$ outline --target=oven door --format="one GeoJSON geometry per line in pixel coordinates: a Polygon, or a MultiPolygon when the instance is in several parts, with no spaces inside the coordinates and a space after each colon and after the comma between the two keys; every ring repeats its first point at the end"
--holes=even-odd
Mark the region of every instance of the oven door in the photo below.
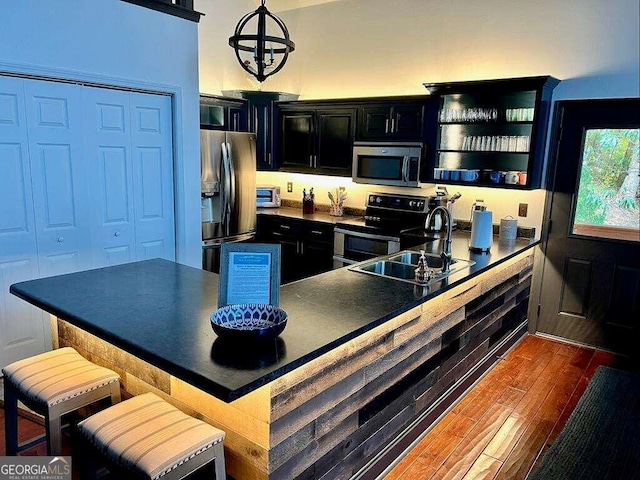
{"type": "Polygon", "coordinates": [[[354,182],[359,183],[396,186],[413,187],[419,186],[419,174],[422,148],[420,144],[362,144],[354,143],[354,148],[352,172],[352,178],[354,182]]]}
{"type": "Polygon", "coordinates": [[[384,255],[400,251],[400,238],[398,237],[353,231],[337,227],[334,231],[334,268],[339,268],[384,255]]]}

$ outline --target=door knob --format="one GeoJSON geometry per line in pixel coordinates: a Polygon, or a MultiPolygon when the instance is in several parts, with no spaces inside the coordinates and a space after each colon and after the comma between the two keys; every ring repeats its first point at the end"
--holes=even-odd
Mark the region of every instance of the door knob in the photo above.
{"type": "Polygon", "coordinates": [[[60,243],[62,243],[64,241],[64,237],[61,236],[57,238],[57,242],[60,243]]]}
{"type": "Polygon", "coordinates": [[[119,237],[121,235],[120,232],[115,232],[114,235],[115,237],[119,237]]]}

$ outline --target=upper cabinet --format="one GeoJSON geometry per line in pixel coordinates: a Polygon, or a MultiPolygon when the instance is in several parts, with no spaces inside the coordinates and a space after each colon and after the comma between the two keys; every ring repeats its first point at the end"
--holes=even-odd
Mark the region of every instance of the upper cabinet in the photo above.
{"type": "Polygon", "coordinates": [[[200,95],[200,127],[206,129],[232,131],[247,131],[248,127],[247,118],[247,101],[240,99],[235,99],[217,96],[205,95],[200,95]]]}
{"type": "Polygon", "coordinates": [[[285,171],[303,173],[311,173],[341,176],[351,176],[352,155],[355,132],[356,110],[355,106],[349,106],[313,104],[306,104],[301,101],[294,104],[280,104],[280,119],[279,146],[280,170],[285,171]]]}
{"type": "Polygon", "coordinates": [[[439,97],[439,110],[437,114],[437,139],[433,162],[434,168],[429,171],[429,178],[424,180],[440,183],[463,184],[528,189],[543,187],[544,153],[552,92],[560,80],[547,76],[522,78],[436,84],[425,84],[428,90],[439,97]]]}
{"type": "Polygon", "coordinates": [[[393,100],[379,100],[374,103],[362,103],[359,110],[357,132],[357,140],[364,141],[422,141],[425,127],[425,112],[426,100],[405,100],[395,99],[393,100]]]}
{"type": "Polygon", "coordinates": [[[225,91],[224,94],[229,97],[244,99],[247,103],[248,130],[256,134],[256,151],[257,169],[262,171],[277,170],[279,166],[276,157],[274,150],[275,145],[277,145],[277,128],[274,127],[274,122],[277,121],[277,101],[288,101],[298,99],[297,95],[279,92],[245,91],[225,91]]]}

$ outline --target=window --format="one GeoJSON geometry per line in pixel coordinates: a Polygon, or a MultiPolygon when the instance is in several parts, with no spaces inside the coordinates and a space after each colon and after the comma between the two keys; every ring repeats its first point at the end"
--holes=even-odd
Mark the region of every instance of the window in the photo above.
{"type": "Polygon", "coordinates": [[[582,155],[582,163],[572,233],[580,235],[640,242],[640,128],[610,129],[589,129],[585,132],[582,155]]]}

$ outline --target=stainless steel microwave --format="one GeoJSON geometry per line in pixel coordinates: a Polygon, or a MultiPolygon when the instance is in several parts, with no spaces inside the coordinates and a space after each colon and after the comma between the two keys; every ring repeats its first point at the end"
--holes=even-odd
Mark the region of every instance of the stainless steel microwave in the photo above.
{"type": "Polygon", "coordinates": [[[352,180],[357,183],[410,187],[419,187],[420,169],[423,156],[423,144],[419,143],[397,142],[354,142],[352,174],[352,180]]]}

